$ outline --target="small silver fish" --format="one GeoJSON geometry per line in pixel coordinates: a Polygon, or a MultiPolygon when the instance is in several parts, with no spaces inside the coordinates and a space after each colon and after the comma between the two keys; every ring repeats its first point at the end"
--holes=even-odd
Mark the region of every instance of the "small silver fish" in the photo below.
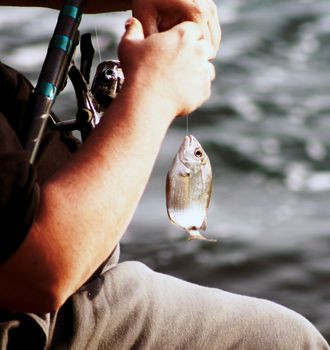
{"type": "Polygon", "coordinates": [[[207,225],[207,214],[209,206],[212,189],[212,171],[210,162],[207,155],[200,144],[194,136],[190,135],[185,137],[174,159],[172,166],[167,175],[166,186],[166,203],[168,216],[171,222],[186,230],[189,235],[188,240],[196,239],[214,241],[216,240],[206,238],[200,234],[200,230],[205,230],[207,225]]]}

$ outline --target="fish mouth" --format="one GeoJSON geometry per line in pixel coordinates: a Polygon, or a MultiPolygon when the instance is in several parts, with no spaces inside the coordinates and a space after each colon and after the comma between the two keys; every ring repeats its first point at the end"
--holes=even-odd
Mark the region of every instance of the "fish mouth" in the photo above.
{"type": "Polygon", "coordinates": [[[188,143],[190,145],[193,141],[194,137],[191,135],[186,135],[185,138],[185,143],[188,143]]]}

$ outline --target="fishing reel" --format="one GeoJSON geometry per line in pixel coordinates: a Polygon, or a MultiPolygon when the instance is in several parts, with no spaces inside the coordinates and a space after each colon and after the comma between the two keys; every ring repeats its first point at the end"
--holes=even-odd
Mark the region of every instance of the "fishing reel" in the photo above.
{"type": "Polygon", "coordinates": [[[92,83],[91,92],[94,99],[94,105],[98,112],[103,114],[104,111],[111,103],[116,97],[121,89],[124,81],[124,77],[122,69],[118,60],[108,60],[100,63],[97,67],[93,82],[92,83]]]}
{"type": "Polygon", "coordinates": [[[77,108],[76,119],[57,122],[53,121],[58,129],[62,131],[69,131],[78,130],[81,134],[82,141],[84,141],[99,122],[102,117],[105,110],[117,96],[121,89],[124,82],[124,76],[119,60],[109,60],[101,62],[97,67],[91,86],[89,86],[90,76],[90,72],[95,51],[92,44],[90,34],[84,34],[81,38],[81,65],[79,70],[73,60],[68,72],[68,76],[72,82],[77,100],[77,108]]]}

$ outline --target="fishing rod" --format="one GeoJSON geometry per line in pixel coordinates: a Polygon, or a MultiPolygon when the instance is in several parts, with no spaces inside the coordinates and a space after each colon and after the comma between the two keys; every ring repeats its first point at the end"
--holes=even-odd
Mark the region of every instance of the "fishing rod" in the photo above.
{"type": "Polygon", "coordinates": [[[35,160],[43,133],[46,126],[51,109],[59,92],[64,88],[71,62],[75,49],[79,42],[79,34],[78,29],[81,19],[84,0],[65,0],[61,9],[54,32],[49,44],[46,56],[38,80],[35,90],[34,89],[31,123],[27,135],[25,146],[30,158],[30,163],[33,164],[35,160]]]}
{"type": "Polygon", "coordinates": [[[91,34],[87,33],[80,37],[78,29],[81,20],[83,0],[66,0],[60,12],[54,32],[50,42],[44,63],[33,95],[32,114],[31,124],[27,134],[26,143],[26,149],[29,154],[31,165],[35,161],[40,143],[49,117],[53,127],[61,131],[80,131],[82,141],[84,142],[91,132],[99,122],[105,110],[117,96],[124,82],[124,77],[120,62],[116,60],[107,60],[102,62],[97,66],[96,71],[91,87],[89,87],[90,72],[95,51],[91,39],[91,34]],[[51,109],[57,96],[64,88],[69,77],[75,90],[78,108],[75,119],[60,121],[51,115],[51,109]],[[81,59],[80,70],[76,67],[73,57],[80,40],[81,59]]]}

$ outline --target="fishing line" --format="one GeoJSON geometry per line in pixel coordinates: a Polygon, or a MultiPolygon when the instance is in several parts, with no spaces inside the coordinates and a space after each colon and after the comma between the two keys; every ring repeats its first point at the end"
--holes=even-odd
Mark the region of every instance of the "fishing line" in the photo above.
{"type": "Polygon", "coordinates": [[[189,113],[186,117],[186,136],[190,135],[189,134],[189,113]]]}
{"type": "Polygon", "coordinates": [[[95,23],[95,28],[94,26],[96,41],[97,49],[99,56],[99,61],[101,64],[102,60],[100,46],[99,42],[98,33],[97,26],[95,23]]]}

